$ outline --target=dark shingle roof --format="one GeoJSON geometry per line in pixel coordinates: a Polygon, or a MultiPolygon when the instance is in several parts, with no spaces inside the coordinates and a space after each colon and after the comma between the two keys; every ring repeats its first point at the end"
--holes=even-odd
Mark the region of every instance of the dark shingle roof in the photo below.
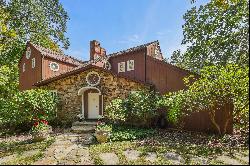
{"type": "Polygon", "coordinates": [[[31,43],[29,43],[33,46],[40,52],[43,56],[51,58],[64,62],[72,64],[78,66],[85,63],[85,62],[82,61],[72,57],[64,54],[62,53],[56,52],[51,50],[35,44],[31,43]]]}
{"type": "Polygon", "coordinates": [[[134,47],[124,50],[114,53],[107,55],[108,57],[112,57],[120,55],[131,52],[139,50],[144,48],[152,44],[156,44],[159,45],[159,41],[157,40],[152,42],[151,42],[141,45],[134,47]]]}

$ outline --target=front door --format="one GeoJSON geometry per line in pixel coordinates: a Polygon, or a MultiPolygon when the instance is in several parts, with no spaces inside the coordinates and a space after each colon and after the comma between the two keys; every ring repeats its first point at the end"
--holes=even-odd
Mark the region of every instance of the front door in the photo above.
{"type": "Polygon", "coordinates": [[[91,119],[98,119],[99,113],[99,93],[88,93],[88,118],[91,119]]]}

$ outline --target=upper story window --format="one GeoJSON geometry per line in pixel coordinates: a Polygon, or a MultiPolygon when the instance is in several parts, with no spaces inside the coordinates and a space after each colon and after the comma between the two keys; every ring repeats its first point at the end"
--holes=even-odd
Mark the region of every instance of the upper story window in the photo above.
{"type": "Polygon", "coordinates": [[[23,66],[23,72],[25,72],[25,64],[24,62],[22,68],[23,66]]]}
{"type": "Polygon", "coordinates": [[[26,58],[29,59],[31,55],[31,50],[29,46],[26,51],[26,58]]]}
{"type": "Polygon", "coordinates": [[[127,63],[127,71],[131,71],[134,70],[134,60],[128,60],[127,63]]]}
{"type": "Polygon", "coordinates": [[[32,68],[35,68],[35,58],[32,58],[32,68]]]}
{"type": "Polygon", "coordinates": [[[118,73],[121,72],[125,72],[125,62],[122,62],[118,63],[118,73]]]}
{"type": "Polygon", "coordinates": [[[59,69],[59,64],[55,62],[51,62],[50,65],[49,65],[51,70],[54,71],[58,71],[59,69]]]}

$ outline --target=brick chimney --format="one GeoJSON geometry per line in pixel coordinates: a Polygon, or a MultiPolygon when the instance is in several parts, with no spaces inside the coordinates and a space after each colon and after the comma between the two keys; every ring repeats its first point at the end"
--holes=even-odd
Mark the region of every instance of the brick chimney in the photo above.
{"type": "Polygon", "coordinates": [[[101,56],[106,56],[106,50],[100,46],[100,44],[97,40],[94,40],[90,41],[90,60],[93,60],[101,56]]]}

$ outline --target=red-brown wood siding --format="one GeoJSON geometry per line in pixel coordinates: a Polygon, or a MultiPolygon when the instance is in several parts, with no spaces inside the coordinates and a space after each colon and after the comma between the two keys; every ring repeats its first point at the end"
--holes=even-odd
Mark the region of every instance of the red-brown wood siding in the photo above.
{"type": "Polygon", "coordinates": [[[181,89],[185,89],[185,87],[183,79],[186,75],[187,76],[191,74],[188,72],[171,65],[164,62],[156,59],[149,56],[147,56],[146,60],[146,64],[147,68],[146,69],[146,77],[147,83],[151,83],[151,84],[155,85],[156,90],[163,94],[167,92],[169,92],[176,91],[181,89]]]}
{"type": "Polygon", "coordinates": [[[35,88],[35,86],[31,86],[35,83],[41,80],[41,73],[42,69],[41,62],[42,61],[41,58],[40,52],[35,49],[32,45],[28,44],[26,48],[30,47],[31,49],[31,55],[29,59],[26,58],[26,51],[24,52],[19,64],[19,88],[21,91],[35,88]],[[32,59],[35,58],[35,68],[32,68],[32,59]],[[25,70],[23,73],[23,65],[25,62],[25,70]]]}
{"type": "Polygon", "coordinates": [[[44,62],[42,62],[43,64],[43,79],[46,79],[53,76],[58,74],[59,73],[60,73],[71,70],[72,69],[77,66],[70,64],[59,61],[51,58],[45,57],[44,57],[42,61],[44,62]],[[52,71],[50,68],[50,63],[52,62],[56,62],[59,66],[59,70],[57,71],[52,71]]]}
{"type": "Polygon", "coordinates": [[[145,50],[139,50],[141,51],[132,52],[127,54],[115,56],[116,57],[111,57],[109,61],[110,61],[112,68],[110,69],[114,72],[119,74],[120,75],[127,76],[133,79],[133,78],[141,81],[145,81],[145,50]],[[118,73],[118,63],[120,63],[121,62],[125,62],[126,69],[125,72],[122,72],[118,73]],[[129,60],[134,60],[134,70],[130,71],[127,71],[127,61],[129,60]]]}

